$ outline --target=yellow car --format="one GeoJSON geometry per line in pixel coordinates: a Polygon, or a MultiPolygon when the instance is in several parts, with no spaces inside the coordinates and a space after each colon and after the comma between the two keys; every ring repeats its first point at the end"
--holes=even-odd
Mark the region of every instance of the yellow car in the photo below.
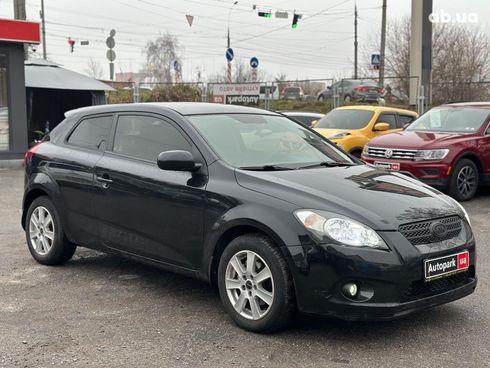
{"type": "Polygon", "coordinates": [[[348,106],[336,108],[330,112],[315,125],[315,130],[355,156],[360,157],[365,144],[377,136],[394,132],[402,129],[416,119],[418,115],[415,111],[379,106],[361,106],[348,106]]]}

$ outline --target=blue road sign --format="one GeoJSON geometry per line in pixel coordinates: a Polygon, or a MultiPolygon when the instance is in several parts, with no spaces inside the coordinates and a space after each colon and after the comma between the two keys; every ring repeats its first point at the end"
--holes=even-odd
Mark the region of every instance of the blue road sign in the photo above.
{"type": "Polygon", "coordinates": [[[257,57],[252,57],[250,60],[250,65],[252,69],[256,69],[258,66],[259,65],[259,61],[257,57]]]}
{"type": "Polygon", "coordinates": [[[234,53],[232,48],[228,48],[226,51],[226,58],[228,62],[231,62],[232,61],[234,57],[234,53]]]}
{"type": "Polygon", "coordinates": [[[375,66],[379,66],[380,64],[380,54],[378,53],[374,53],[376,54],[371,54],[371,65],[375,66]]]}

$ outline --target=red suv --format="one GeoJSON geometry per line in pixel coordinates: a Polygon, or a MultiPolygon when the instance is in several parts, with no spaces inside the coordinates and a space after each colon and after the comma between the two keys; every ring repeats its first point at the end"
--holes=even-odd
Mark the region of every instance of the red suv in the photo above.
{"type": "Polygon", "coordinates": [[[490,183],[490,102],[483,103],[462,103],[442,105],[427,112],[404,130],[374,138],[365,146],[362,157],[366,162],[390,170],[403,172],[437,188],[448,191],[451,196],[460,201],[472,199],[480,183],[490,183]]]}

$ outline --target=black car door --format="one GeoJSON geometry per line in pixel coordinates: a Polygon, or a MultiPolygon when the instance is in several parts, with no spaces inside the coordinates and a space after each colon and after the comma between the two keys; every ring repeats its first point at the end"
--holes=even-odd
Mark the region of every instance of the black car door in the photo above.
{"type": "Polygon", "coordinates": [[[200,263],[200,250],[203,238],[203,218],[205,202],[205,188],[207,177],[189,172],[159,170],[156,161],[159,153],[170,150],[186,150],[191,152],[198,161],[204,162],[199,152],[189,139],[174,122],[159,115],[139,114],[118,114],[110,150],[106,152],[95,168],[96,212],[101,240],[105,246],[152,259],[193,269],[200,263]]]}
{"type": "Polygon", "coordinates": [[[93,246],[97,244],[98,235],[96,223],[94,219],[93,194],[94,169],[96,163],[101,157],[109,140],[113,118],[112,114],[85,116],[74,124],[74,126],[60,146],[53,153],[47,168],[49,174],[58,185],[60,198],[59,206],[63,206],[64,221],[73,241],[86,246],[93,246]]]}

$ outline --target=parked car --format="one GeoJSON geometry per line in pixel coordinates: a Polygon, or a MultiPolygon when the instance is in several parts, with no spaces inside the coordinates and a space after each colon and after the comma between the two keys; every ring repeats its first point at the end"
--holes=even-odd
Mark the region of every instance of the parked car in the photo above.
{"type": "Polygon", "coordinates": [[[367,162],[391,170],[403,172],[437,188],[448,191],[451,196],[460,201],[469,200],[474,196],[479,185],[483,183],[490,183],[490,102],[482,103],[465,103],[449,104],[434,108],[422,116],[403,131],[373,139],[365,148],[362,157],[367,162]]]}
{"type": "Polygon", "coordinates": [[[281,111],[279,112],[293,119],[294,120],[299,122],[304,125],[309,127],[313,127],[319,120],[325,116],[324,114],[312,112],[296,111],[281,111]]]}
{"type": "Polygon", "coordinates": [[[384,87],[378,87],[377,82],[370,80],[359,80],[353,79],[349,80],[345,79],[333,84],[329,87],[318,94],[317,99],[321,101],[332,98],[336,90],[340,99],[346,102],[379,102],[384,93],[384,87]]]}
{"type": "Polygon", "coordinates": [[[217,286],[225,309],[240,327],[253,331],[271,331],[286,325],[295,311],[347,319],[392,319],[467,296],[476,289],[475,242],[466,212],[456,201],[409,177],[368,166],[346,154],[319,134],[277,113],[238,106],[197,103],[107,105],[74,110],[43,141],[25,155],[26,182],[22,216],[29,251],[38,262],[49,266],[69,261],[78,246],[93,248],[208,281],[217,286]]]}
{"type": "Polygon", "coordinates": [[[281,99],[288,100],[301,100],[303,99],[304,93],[302,88],[297,86],[293,86],[289,87],[285,87],[281,93],[281,99]]]}
{"type": "Polygon", "coordinates": [[[394,108],[375,106],[345,106],[333,110],[319,120],[314,129],[356,157],[360,157],[365,144],[375,137],[400,130],[408,125],[418,117],[418,113],[408,110],[394,108]]]}

